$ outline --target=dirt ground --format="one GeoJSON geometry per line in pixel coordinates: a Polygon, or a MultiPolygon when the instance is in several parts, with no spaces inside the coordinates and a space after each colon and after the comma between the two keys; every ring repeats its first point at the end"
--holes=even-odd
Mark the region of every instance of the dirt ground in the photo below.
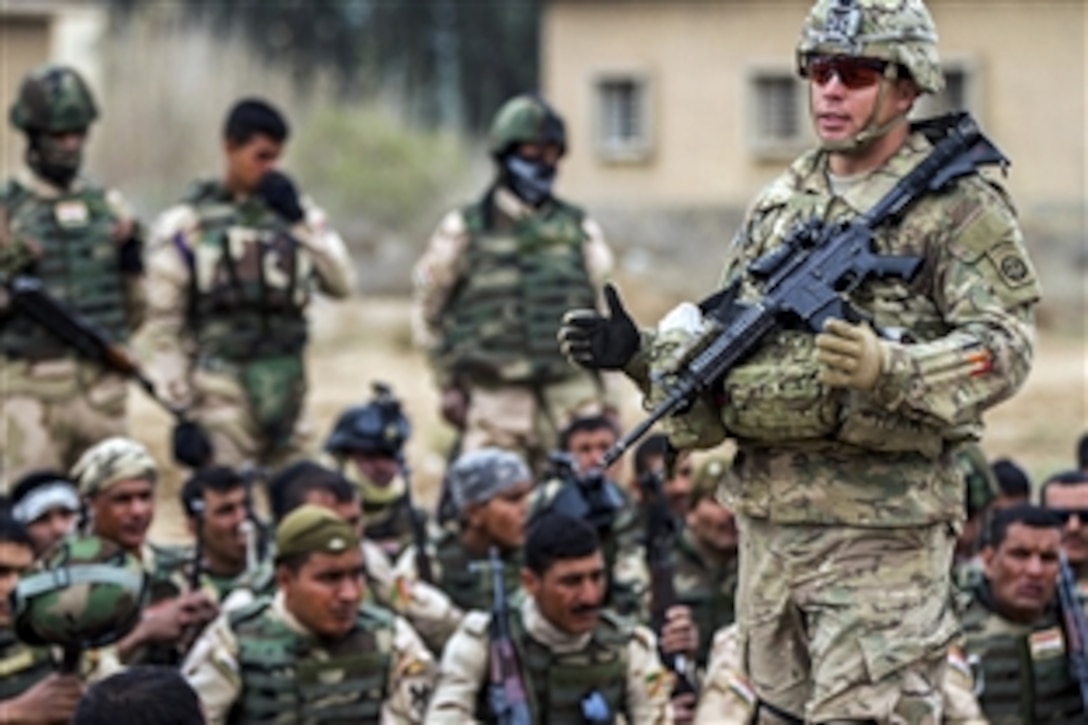
{"type": "MultiPolygon", "coordinates": [[[[312,311],[313,329],[309,374],[311,389],[308,412],[317,445],[325,438],[340,410],[368,399],[371,381],[380,380],[393,385],[415,427],[408,445],[408,458],[414,473],[414,489],[420,503],[433,503],[444,462],[443,454],[452,439],[452,432],[437,418],[437,399],[425,361],[410,345],[409,306],[406,299],[364,297],[338,304],[320,301],[312,311]]],[[[1038,342],[1034,371],[1019,394],[987,415],[983,446],[990,458],[1009,456],[1021,463],[1035,479],[1072,465],[1076,441],[1088,428],[1088,353],[1082,339],[1043,331],[1038,342]]],[[[151,447],[159,461],[168,461],[168,418],[138,390],[131,395],[131,428],[136,437],[151,447]]],[[[178,540],[183,534],[176,496],[180,477],[178,470],[167,469],[159,493],[159,509],[152,535],[163,540],[178,540]]],[[[647,287],[629,280],[622,285],[636,318],[644,324],[653,323],[674,301],[652,296],[647,287]]],[[[632,385],[631,394],[624,402],[624,420],[631,425],[638,419],[639,403],[632,385]]]]}

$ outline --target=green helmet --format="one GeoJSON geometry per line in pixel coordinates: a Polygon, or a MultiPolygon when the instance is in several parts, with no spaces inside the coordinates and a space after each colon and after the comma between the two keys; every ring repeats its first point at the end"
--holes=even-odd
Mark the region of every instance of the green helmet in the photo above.
{"type": "Polygon", "coordinates": [[[998,484],[984,453],[977,444],[967,444],[959,447],[953,455],[954,461],[964,481],[965,503],[967,514],[969,518],[985,509],[997,496],[998,484]]]}
{"type": "Polygon", "coordinates": [[[130,632],[137,622],[147,597],[147,578],[139,560],[109,541],[93,536],[68,538],[59,543],[32,572],[21,579],[12,595],[15,632],[19,639],[31,645],[101,647],[117,641],[130,632]]]}
{"type": "Polygon", "coordinates": [[[489,151],[496,159],[506,154],[512,146],[521,143],[557,144],[564,153],[566,149],[566,138],[564,122],[556,112],[541,97],[534,95],[527,94],[517,96],[507,101],[498,111],[492,123],[489,133],[489,151]]]}
{"type": "Polygon", "coordinates": [[[932,18],[922,0],[817,0],[805,20],[797,50],[798,67],[803,68],[807,56],[818,54],[841,55],[876,58],[900,65],[907,69],[921,91],[937,94],[945,85],[937,50],[937,32],[932,18]]]}
{"type": "Polygon", "coordinates": [[[9,111],[9,119],[12,126],[25,132],[39,132],[60,133],[85,130],[98,116],[98,110],[89,88],[81,76],[73,68],[52,64],[46,64],[33,69],[24,77],[17,96],[9,111]]]}

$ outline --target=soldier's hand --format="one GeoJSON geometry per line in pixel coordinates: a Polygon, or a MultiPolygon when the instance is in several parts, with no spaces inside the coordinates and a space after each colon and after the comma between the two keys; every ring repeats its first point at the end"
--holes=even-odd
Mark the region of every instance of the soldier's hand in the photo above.
{"type": "Polygon", "coordinates": [[[272,170],[265,173],[258,183],[256,194],[261,197],[270,208],[292,224],[299,222],[304,218],[305,213],[301,205],[296,187],[289,177],[279,171],[272,170]]]}
{"type": "Polygon", "coordinates": [[[218,607],[205,591],[197,591],[188,593],[145,609],[138,628],[143,642],[152,642],[166,644],[178,643],[189,629],[200,630],[218,614],[218,607]]]}
{"type": "Polygon", "coordinates": [[[76,674],[53,674],[48,676],[16,698],[0,703],[0,722],[64,723],[70,722],[84,689],[82,681],[76,674]]]}
{"type": "Polygon", "coordinates": [[[443,419],[458,430],[464,430],[467,420],[468,397],[466,392],[457,386],[443,389],[440,400],[440,413],[443,419]]]}
{"type": "Polygon", "coordinates": [[[595,310],[585,309],[571,310],[564,315],[557,336],[561,351],[574,363],[590,369],[622,369],[638,350],[640,339],[638,330],[622,303],[615,288],[609,283],[603,288],[610,315],[605,316],[595,310]]]}
{"type": "Polygon", "coordinates": [[[867,323],[854,325],[841,320],[829,319],[824,326],[824,332],[815,337],[817,356],[822,368],[819,374],[819,382],[832,387],[843,387],[866,391],[874,388],[883,370],[886,346],[867,323]]]}
{"type": "Polygon", "coordinates": [[[673,722],[677,725],[688,725],[694,721],[697,703],[697,698],[696,693],[690,692],[672,697],[670,701],[673,712],[673,722]]]}
{"type": "Polygon", "coordinates": [[[674,655],[684,655],[692,659],[696,654],[698,649],[698,632],[689,608],[683,605],[675,605],[666,610],[665,619],[660,636],[660,648],[665,654],[674,655]]]}

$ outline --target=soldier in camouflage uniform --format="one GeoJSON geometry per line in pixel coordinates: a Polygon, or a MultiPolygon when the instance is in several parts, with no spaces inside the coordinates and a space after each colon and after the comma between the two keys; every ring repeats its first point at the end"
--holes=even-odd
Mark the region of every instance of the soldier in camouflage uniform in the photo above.
{"type": "Polygon", "coordinates": [[[964,591],[970,591],[981,581],[983,568],[980,552],[984,543],[983,536],[988,526],[991,509],[997,497],[997,484],[983,452],[977,444],[967,444],[960,447],[953,456],[964,482],[964,495],[966,518],[957,540],[953,560],[953,580],[957,587],[964,591]]]}
{"type": "Polygon", "coordinates": [[[55,667],[49,648],[28,646],[16,637],[13,627],[11,596],[21,575],[29,570],[34,560],[33,542],[21,524],[4,512],[0,512],[0,719],[4,722],[65,721],[69,719],[82,692],[82,684],[76,675],[54,675],[55,667]]]}
{"type": "Polygon", "coordinates": [[[107,439],[85,452],[70,472],[78,486],[85,506],[87,532],[117,544],[141,562],[149,577],[149,604],[139,622],[130,634],[116,644],[116,657],[122,663],[174,663],[191,642],[191,636],[216,616],[217,610],[214,588],[202,577],[201,586],[194,590],[190,583],[193,554],[192,550],[163,547],[149,542],[146,537],[154,515],[155,487],[158,476],[157,465],[144,446],[133,440],[119,437],[107,439]]]}
{"type": "Polygon", "coordinates": [[[329,225],[324,213],[296,191],[294,184],[274,167],[288,138],[288,126],[279,112],[260,100],[242,100],[229,112],[224,131],[225,172],[222,179],[197,182],[181,204],[163,213],[153,229],[148,251],[148,318],[145,339],[149,374],[164,397],[184,409],[209,433],[216,463],[237,466],[247,461],[261,465],[276,465],[304,456],[311,443],[302,416],[306,387],[304,351],[308,335],[306,314],[314,287],[333,298],[347,297],[354,285],[354,273],[342,239],[329,225]]]}
{"type": "Polygon", "coordinates": [[[61,539],[75,531],[80,510],[79,496],[76,487],[60,473],[49,471],[31,472],[19,480],[12,491],[12,516],[23,523],[34,542],[36,554],[41,555],[61,539]]]}
{"type": "Polygon", "coordinates": [[[401,466],[404,445],[410,433],[410,426],[397,401],[385,387],[379,387],[375,399],[364,405],[351,408],[342,413],[325,443],[325,451],[333,460],[333,467],[358,487],[362,506],[366,538],[376,543],[390,559],[395,559],[413,541],[412,518],[419,518],[425,524],[427,515],[424,510],[413,507],[411,494],[401,466]]]}
{"type": "Polygon", "coordinates": [[[479,202],[449,213],[441,222],[415,269],[415,323],[418,342],[425,348],[442,394],[442,415],[463,432],[463,452],[491,445],[518,451],[539,471],[548,452],[555,449],[558,432],[575,415],[605,411],[605,398],[600,375],[570,367],[553,340],[562,313],[571,306],[593,305],[613,259],[599,226],[579,209],[551,195],[558,163],[567,146],[563,122],[553,109],[537,96],[521,95],[501,106],[490,129],[489,148],[497,166],[497,178],[479,202]]]}
{"type": "MultiPolygon", "coordinates": [[[[492,599],[492,581],[487,565],[489,550],[497,546],[502,560],[507,593],[513,593],[517,588],[522,564],[521,550],[524,540],[529,495],[532,488],[532,475],[526,464],[517,454],[496,448],[484,448],[464,454],[454,464],[449,473],[450,491],[459,514],[459,526],[441,529],[429,553],[434,585],[447,594],[455,605],[463,611],[488,608],[492,599]]],[[[397,576],[411,583],[419,579],[415,546],[411,545],[397,561],[397,576]]]]}
{"type": "MultiPolygon", "coordinates": [[[[950,576],[956,526],[962,521],[963,484],[951,455],[958,444],[979,437],[982,412],[1013,394],[1028,373],[1032,357],[1033,307],[1041,294],[1012,208],[1003,189],[980,173],[971,173],[937,194],[927,195],[873,235],[876,253],[921,256],[922,269],[912,282],[876,278],[859,285],[849,302],[882,329],[905,328],[910,335],[899,342],[879,338],[869,325],[831,319],[818,337],[798,328],[772,331],[754,353],[727,373],[720,389],[669,424],[676,447],[709,446],[732,434],[739,446],[729,498],[740,528],[739,622],[747,673],[765,708],[794,721],[866,720],[915,723],[939,721],[945,653],[956,632],[950,576]]],[[[933,144],[905,118],[919,95],[942,88],[934,24],[921,0],[818,0],[805,22],[797,56],[800,73],[807,79],[812,117],[821,148],[807,153],[759,195],[730,249],[724,282],[740,281],[740,299],[758,301],[763,283],[748,267],[804,220],[847,221],[868,210],[929,154],[933,144]]],[[[623,368],[659,401],[665,386],[649,384],[675,350],[675,340],[639,332],[617,299],[608,318],[589,310],[568,314],[560,336],[571,357],[592,368],[623,368]]],[[[694,325],[679,311],[658,331],[698,334],[702,321],[693,308],[694,325]]]]}
{"type": "Polygon", "coordinates": [[[323,507],[304,505],[288,515],[276,529],[276,592],[273,598],[260,598],[244,608],[227,612],[202,635],[181,669],[192,687],[199,693],[211,724],[227,723],[272,722],[304,725],[318,722],[421,723],[435,674],[433,658],[408,623],[387,610],[362,603],[364,590],[360,541],[350,524],[323,507]]]}
{"type": "Polygon", "coordinates": [[[89,128],[99,115],[88,85],[73,68],[44,64],[26,75],[8,115],[12,126],[27,135],[26,167],[0,187],[0,379],[0,485],[7,485],[32,469],[68,469],[85,449],[105,436],[124,434],[127,387],[125,378],[85,359],[36,322],[13,310],[3,285],[18,275],[34,275],[68,309],[96,324],[117,342],[124,342],[143,314],[142,273],[142,230],[118,192],[102,188],[79,174],[89,128]]]}
{"type": "Polygon", "coordinates": [[[1088,473],[1072,470],[1052,475],[1042,486],[1040,496],[1041,504],[1060,518],[1063,523],[1063,540],[1062,545],[1077,580],[1078,593],[1088,614],[1088,473]]]}
{"type": "Polygon", "coordinates": [[[712,640],[718,630],[734,622],[735,616],[735,596],[737,581],[737,559],[738,539],[734,515],[716,499],[718,486],[724,481],[728,467],[725,462],[714,458],[703,465],[696,477],[684,526],[675,540],[673,553],[674,583],[678,603],[688,607],[695,622],[699,637],[697,660],[699,666],[705,669],[712,640]]]}
{"type": "MultiPolygon", "coordinates": [[[[657,725],[673,721],[668,699],[673,679],[660,663],[653,632],[603,610],[606,576],[596,530],[582,520],[551,512],[532,522],[525,547],[525,566],[520,577],[526,596],[509,606],[507,615],[511,638],[534,723],[616,722],[621,716],[628,725],[657,725]]],[[[489,630],[492,613],[471,611],[444,650],[438,684],[427,715],[428,725],[495,721],[489,707],[489,630]]]]}
{"type": "Polygon", "coordinates": [[[1035,506],[1023,505],[997,513],[992,521],[990,542],[984,550],[985,579],[975,588],[971,604],[963,617],[966,655],[975,664],[975,689],[985,717],[994,725],[1049,723],[1084,723],[1088,715],[1081,700],[1077,681],[1071,676],[1067,645],[1055,591],[1061,543],[1060,520],[1050,512],[1035,506]]]}
{"type": "Polygon", "coordinates": [[[247,526],[255,529],[248,482],[239,472],[224,466],[210,466],[196,471],[184,484],[179,498],[187,519],[189,531],[200,543],[201,556],[200,571],[213,586],[220,601],[224,601],[232,589],[246,578],[251,533],[247,532],[247,526]]]}

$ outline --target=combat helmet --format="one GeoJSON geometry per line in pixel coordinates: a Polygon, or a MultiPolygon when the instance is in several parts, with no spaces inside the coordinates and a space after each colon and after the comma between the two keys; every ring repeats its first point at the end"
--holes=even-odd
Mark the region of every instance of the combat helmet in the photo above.
{"type": "Polygon", "coordinates": [[[566,152],[566,135],[564,122],[554,109],[539,96],[531,94],[523,94],[508,100],[498,111],[491,125],[488,137],[490,154],[496,158],[501,158],[514,146],[520,143],[556,144],[560,149],[561,154],[566,152]]]}
{"type": "Polygon", "coordinates": [[[96,536],[66,538],[52,549],[35,568],[21,579],[12,595],[14,630],[19,639],[31,645],[49,645],[70,648],[102,647],[117,641],[129,633],[137,623],[147,598],[147,576],[138,559],[111,542],[96,536]]]}
{"type": "Polygon", "coordinates": [[[373,383],[374,395],[371,401],[363,405],[350,408],[340,415],[325,443],[324,450],[334,455],[344,455],[352,452],[385,454],[391,457],[398,457],[411,433],[410,423],[402,412],[400,402],[394,396],[391,389],[383,383],[373,383]]]}
{"type": "Polygon", "coordinates": [[[806,59],[814,55],[842,55],[875,58],[906,68],[921,92],[938,93],[945,85],[937,50],[937,34],[934,22],[922,0],[817,0],[805,20],[796,52],[799,71],[803,77],[806,59]]]}
{"type": "Polygon", "coordinates": [[[23,79],[16,98],[9,111],[9,120],[12,126],[28,133],[58,133],[82,131],[98,118],[98,110],[91,92],[83,78],[71,67],[53,64],[45,64],[32,69],[23,79]]]}

